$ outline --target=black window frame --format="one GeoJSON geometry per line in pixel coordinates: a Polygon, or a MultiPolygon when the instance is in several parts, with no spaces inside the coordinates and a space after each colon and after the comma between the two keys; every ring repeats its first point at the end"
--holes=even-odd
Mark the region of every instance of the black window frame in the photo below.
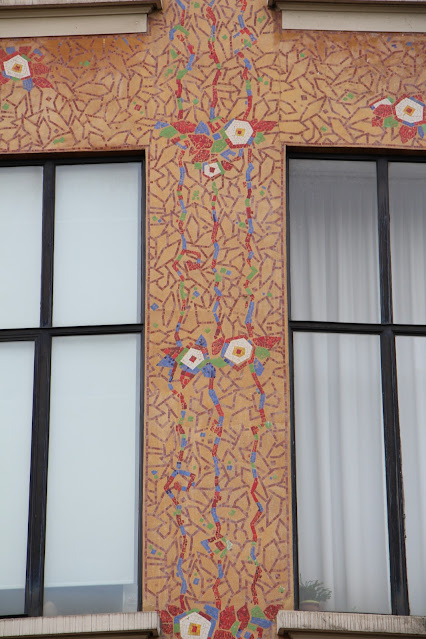
{"type": "Polygon", "coordinates": [[[143,462],[144,383],[145,375],[145,268],[146,172],[144,152],[130,155],[112,154],[99,156],[85,155],[39,157],[20,159],[5,158],[0,161],[0,168],[39,166],[43,167],[42,209],[40,326],[35,328],[0,329],[0,342],[30,341],[34,343],[34,371],[28,527],[25,593],[25,608],[23,614],[0,615],[0,619],[43,616],[44,580],[49,432],[51,352],[52,337],[127,334],[139,334],[141,347],[140,356],[140,416],[139,461],[139,507],[137,553],[138,591],[137,600],[137,610],[142,611],[142,546],[143,462]],[[141,253],[140,257],[141,275],[141,313],[140,322],[132,324],[118,324],[52,327],[53,300],[55,181],[56,166],[70,165],[110,164],[112,163],[139,163],[141,168],[141,253]]]}
{"type": "Polygon", "coordinates": [[[389,195],[388,166],[390,162],[425,163],[425,158],[419,155],[406,155],[377,153],[374,149],[368,153],[345,153],[325,151],[319,149],[317,153],[297,150],[286,151],[286,243],[288,323],[290,379],[290,413],[292,488],[292,514],[294,589],[295,609],[299,609],[298,532],[297,525],[296,446],[294,396],[294,361],[293,332],[337,333],[378,335],[380,339],[382,398],[387,510],[387,527],[389,543],[389,554],[391,609],[393,615],[410,615],[406,560],[404,514],[404,504],[398,398],[395,338],[399,336],[426,336],[426,325],[408,324],[393,323],[389,195]],[[376,162],[376,170],[379,275],[381,324],[291,320],[291,297],[290,196],[290,179],[289,162],[298,159],[310,160],[361,161],[376,162]]]}

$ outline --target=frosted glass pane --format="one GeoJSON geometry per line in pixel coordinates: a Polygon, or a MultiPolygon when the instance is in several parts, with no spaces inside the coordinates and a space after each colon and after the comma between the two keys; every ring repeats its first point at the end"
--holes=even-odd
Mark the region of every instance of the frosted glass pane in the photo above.
{"type": "Polygon", "coordinates": [[[0,528],[0,615],[24,614],[24,593],[26,574],[27,540],[32,419],[34,355],[34,342],[0,343],[0,528]]]}
{"type": "Polygon", "coordinates": [[[0,192],[1,196],[0,217],[0,328],[17,328],[39,326],[40,318],[41,264],[42,204],[42,192],[43,172],[41,167],[0,168],[0,192]]]}
{"type": "Polygon", "coordinates": [[[425,254],[426,238],[426,165],[414,163],[389,163],[389,187],[390,207],[393,304],[394,322],[401,323],[426,324],[426,258],[425,254]]]}
{"type": "Polygon", "coordinates": [[[380,322],[376,177],[375,162],[292,160],[290,164],[290,233],[291,315],[294,320],[306,320],[354,322],[380,322]]]}
{"type": "Polygon", "coordinates": [[[396,337],[400,429],[405,510],[406,552],[410,611],[414,615],[426,615],[426,483],[426,359],[426,337],[396,337]]]}
{"type": "Polygon", "coordinates": [[[53,325],[86,325],[132,323],[140,321],[140,290],[141,254],[140,234],[141,196],[140,183],[141,165],[137,163],[122,164],[101,164],[73,166],[60,166],[56,170],[54,278],[53,325]]]}
{"type": "Polygon", "coordinates": [[[378,337],[357,335],[294,333],[294,372],[299,570],[303,582],[319,580],[331,591],[331,598],[323,604],[323,610],[390,613],[389,570],[381,391],[380,346],[378,337]]]}
{"type": "Polygon", "coordinates": [[[54,338],[52,344],[52,372],[47,511],[45,578],[45,614],[72,614],[90,612],[132,611],[137,609],[137,557],[138,503],[140,400],[140,337],[135,335],[54,338]]]}

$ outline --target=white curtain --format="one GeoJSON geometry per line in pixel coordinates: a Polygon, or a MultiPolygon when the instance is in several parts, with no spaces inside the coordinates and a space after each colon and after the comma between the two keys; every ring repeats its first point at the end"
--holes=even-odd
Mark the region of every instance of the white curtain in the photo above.
{"type": "Polygon", "coordinates": [[[391,236],[393,300],[394,323],[426,324],[426,165],[413,163],[389,163],[389,183],[391,236]]]}
{"type": "Polygon", "coordinates": [[[324,606],[325,610],[390,613],[389,572],[381,389],[380,350],[379,337],[368,335],[294,333],[294,367],[296,443],[297,502],[299,570],[302,580],[318,580],[333,592],[331,598],[324,606]]]}
{"type": "Polygon", "coordinates": [[[426,615],[426,456],[426,337],[404,337],[396,339],[399,411],[405,509],[406,550],[410,613],[416,615],[426,615]]]}
{"type": "Polygon", "coordinates": [[[291,318],[297,320],[337,321],[348,322],[380,322],[377,211],[376,170],[374,162],[300,160],[291,160],[290,165],[290,246],[291,280],[291,318]]]}
{"type": "MultiPolygon", "coordinates": [[[[380,338],[370,335],[305,333],[295,332],[294,337],[294,369],[299,570],[302,581],[318,580],[331,590],[331,598],[322,606],[327,610],[390,613],[389,571],[380,356],[380,338]]],[[[291,316],[293,320],[380,323],[376,168],[374,162],[291,160],[290,165],[290,203],[291,316]]]]}

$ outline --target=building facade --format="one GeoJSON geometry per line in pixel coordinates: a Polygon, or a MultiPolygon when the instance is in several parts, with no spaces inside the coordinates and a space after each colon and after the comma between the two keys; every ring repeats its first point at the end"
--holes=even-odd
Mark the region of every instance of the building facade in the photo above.
{"type": "MultiPolygon", "coordinates": [[[[425,526],[412,533],[414,560],[404,546],[406,512],[400,462],[416,466],[395,422],[399,402],[364,412],[347,429],[360,431],[360,440],[342,439],[338,451],[304,482],[295,478],[295,465],[309,469],[337,439],[312,439],[310,416],[321,413],[320,400],[302,415],[305,395],[327,396],[334,387],[337,372],[324,362],[332,347],[303,343],[297,336],[361,334],[369,341],[356,380],[378,365],[367,386],[379,385],[375,398],[395,396],[394,371],[403,367],[394,352],[399,335],[423,338],[424,307],[405,318],[384,314],[392,299],[384,281],[390,271],[389,222],[393,191],[403,193],[400,209],[411,208],[410,192],[424,214],[422,195],[426,118],[426,57],[423,2],[330,4],[294,2],[272,7],[264,0],[167,0],[162,7],[136,2],[113,2],[115,26],[119,24],[118,7],[146,25],[130,34],[127,26],[81,27],[80,3],[4,2],[0,50],[0,147],[3,166],[41,166],[45,177],[49,166],[99,163],[113,168],[101,179],[127,183],[117,168],[128,162],[139,166],[145,179],[140,192],[145,203],[141,229],[146,251],[135,259],[144,274],[138,319],[88,320],[89,325],[113,324],[143,335],[144,352],[142,476],[137,548],[139,593],[121,612],[159,611],[162,634],[217,639],[272,637],[280,632],[331,632],[333,611],[343,612],[333,632],[425,636],[425,620],[407,620],[411,607],[417,616],[426,615],[425,526]],[[325,266],[313,248],[322,241],[348,241],[344,230],[335,238],[327,225],[315,227],[314,216],[326,217],[335,202],[355,217],[372,207],[385,217],[361,219],[365,233],[326,269],[342,275],[342,292],[357,277],[361,292],[349,290],[348,315],[305,311],[292,290],[293,315],[289,317],[289,284],[304,294],[313,272],[325,266]],[[302,582],[319,581],[326,591],[321,613],[280,613],[301,607],[297,574],[302,582]],[[322,488],[331,494],[330,517],[354,530],[342,547],[321,519],[308,519],[321,501],[322,488]],[[351,449],[369,445],[376,409],[380,442],[372,458],[360,452],[358,470],[347,478],[334,464],[350,465],[351,449]],[[360,313],[369,272],[361,270],[369,258],[362,247],[372,239],[379,247],[371,265],[375,314],[360,313]],[[292,221],[301,209],[308,211],[304,223],[314,234],[311,245],[300,242],[292,221]],[[303,376],[316,367],[324,385],[304,386],[293,370],[303,376]],[[295,272],[313,259],[301,281],[289,278],[289,247],[295,272]],[[400,182],[387,186],[394,163],[406,167],[400,182]],[[298,364],[303,348],[316,349],[316,363],[298,364]],[[336,488],[345,484],[341,510],[333,511],[336,488]],[[297,459],[293,443],[311,448],[311,457],[297,459]],[[322,567],[309,572],[309,561],[330,566],[336,560],[333,577],[322,567]],[[66,5],[72,25],[57,36],[66,5]],[[372,542],[377,527],[384,526],[382,542],[372,542]],[[379,495],[364,509],[361,503],[372,493],[379,495]],[[314,203],[299,202],[298,194],[306,192],[314,203]],[[354,253],[351,269],[346,269],[345,254],[354,253]],[[313,534],[302,541],[303,521],[313,534]],[[374,575],[383,568],[384,578],[375,585],[374,575]],[[377,478],[368,476],[368,467],[379,470],[377,478]],[[325,468],[335,469],[324,485],[325,468]],[[361,556],[368,558],[355,578],[361,556]],[[306,493],[306,520],[300,497],[306,493]],[[376,348],[376,363],[367,363],[376,348]],[[379,524],[374,515],[382,508],[379,524]]],[[[3,613],[13,617],[40,610],[40,569],[28,560],[26,609],[3,613]]],[[[23,176],[1,215],[12,216],[31,183],[23,176]]],[[[421,462],[412,483],[420,483],[413,508],[420,520],[426,516],[421,462]]],[[[424,452],[425,435],[419,407],[419,433],[411,446],[424,452]]],[[[420,297],[426,275],[419,261],[413,267],[420,279],[413,294],[420,297]]],[[[316,282],[318,296],[328,304],[327,277],[316,282]]],[[[368,400],[359,388],[342,412],[368,400]]],[[[64,615],[58,602],[44,609],[46,615],[64,615]]],[[[110,15],[112,2],[90,4],[110,15]]],[[[119,208],[129,187],[124,185],[115,206],[119,208]]],[[[365,347],[358,341],[347,352],[360,353],[365,347]]],[[[319,423],[339,421],[326,411],[319,423]]],[[[413,223],[414,234],[423,239],[422,226],[413,223]]],[[[2,634],[13,636],[9,619],[2,634]]],[[[106,455],[114,468],[113,448],[106,455]]],[[[422,250],[408,245],[410,256],[422,250]]],[[[356,385],[351,372],[348,383],[352,390],[356,385]]],[[[361,231],[351,226],[348,238],[361,231]]],[[[32,634],[23,625],[17,634],[32,634]]],[[[101,21],[95,11],[91,24],[101,21]]]]}

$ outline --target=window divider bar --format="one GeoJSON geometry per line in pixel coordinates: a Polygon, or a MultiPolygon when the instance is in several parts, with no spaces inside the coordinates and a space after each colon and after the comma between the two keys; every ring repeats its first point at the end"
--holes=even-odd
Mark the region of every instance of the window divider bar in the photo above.
{"type": "Polygon", "coordinates": [[[41,616],[43,609],[44,566],[46,518],[49,427],[50,382],[51,360],[51,336],[45,332],[36,340],[35,347],[32,440],[31,450],[30,491],[27,560],[26,588],[25,597],[25,611],[28,616],[41,616]]]}
{"type": "Polygon", "coordinates": [[[399,431],[399,421],[395,339],[392,329],[387,327],[380,337],[381,347],[381,356],[384,432],[385,461],[387,496],[390,573],[392,608],[392,614],[399,615],[409,615],[409,608],[405,545],[404,508],[404,500],[402,479],[401,450],[399,431]]]}
{"type": "Polygon", "coordinates": [[[41,279],[41,290],[40,327],[50,327],[52,323],[53,297],[53,264],[54,242],[54,218],[55,196],[55,165],[53,161],[47,161],[44,166],[43,177],[43,213],[42,236],[42,256],[41,279]]]}
{"type": "Polygon", "coordinates": [[[380,284],[380,293],[381,319],[382,323],[392,323],[393,319],[392,302],[392,283],[390,247],[390,224],[389,201],[388,178],[388,163],[386,159],[380,158],[377,162],[377,187],[378,209],[378,228],[380,284]]]}
{"type": "Polygon", "coordinates": [[[138,525],[137,570],[138,568],[137,583],[138,591],[137,610],[142,612],[143,606],[143,594],[142,587],[144,551],[143,538],[144,496],[144,448],[145,400],[145,390],[144,386],[145,380],[145,331],[142,327],[140,334],[141,341],[140,348],[141,363],[140,368],[140,420],[139,467],[139,502],[138,525]]]}

